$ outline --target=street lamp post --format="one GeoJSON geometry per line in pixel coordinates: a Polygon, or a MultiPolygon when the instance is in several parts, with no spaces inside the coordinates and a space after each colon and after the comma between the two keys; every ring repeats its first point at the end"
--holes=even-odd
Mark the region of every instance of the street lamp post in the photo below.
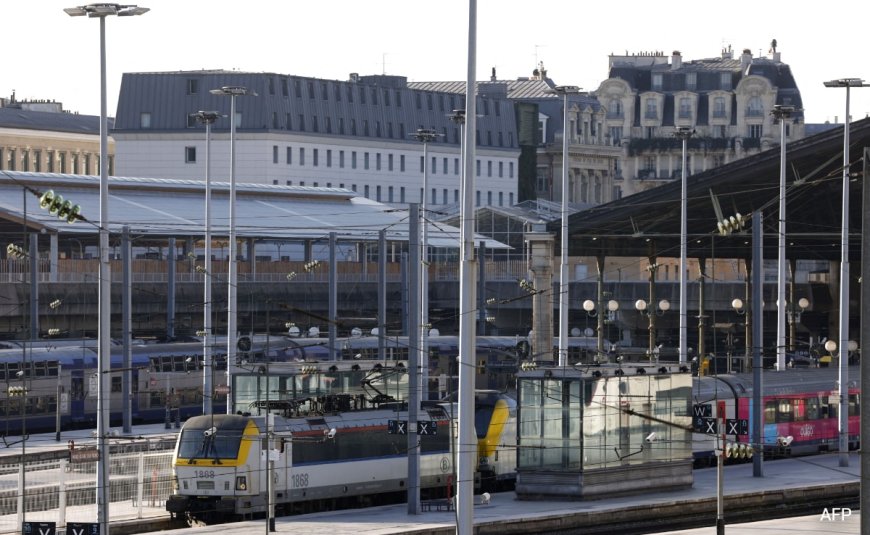
{"type": "Polygon", "coordinates": [[[205,174],[204,251],[204,272],[203,341],[203,414],[211,414],[213,409],[212,360],[211,348],[213,329],[211,317],[212,313],[212,282],[211,277],[212,271],[211,254],[211,193],[210,170],[210,142],[211,126],[220,116],[219,112],[213,111],[199,111],[196,115],[197,121],[204,124],[206,129],[205,174]]]}
{"type": "Polygon", "coordinates": [[[230,183],[229,210],[229,226],[228,301],[227,311],[228,315],[227,326],[227,362],[226,383],[228,388],[226,414],[232,414],[233,408],[230,402],[233,390],[232,382],[233,370],[235,365],[237,320],[237,280],[236,205],[235,146],[236,114],[236,97],[249,95],[256,96],[255,92],[244,87],[236,86],[225,86],[210,90],[211,94],[230,97],[230,183]]]}
{"type": "Polygon", "coordinates": [[[643,315],[649,316],[649,329],[648,356],[651,363],[658,360],[656,349],[656,329],[655,318],[662,315],[670,309],[670,302],[666,299],[662,299],[657,304],[653,301],[654,297],[650,295],[651,301],[648,303],[642,299],[635,301],[635,309],[643,315]]]}
{"type": "Polygon", "coordinates": [[[774,118],[780,122],[780,164],[779,187],[779,213],[778,246],[777,310],[777,338],[776,347],[777,354],[776,369],[780,371],[785,370],[786,360],[786,261],[785,255],[786,233],[786,148],[787,141],[786,134],[786,120],[796,111],[793,106],[776,105],[771,112],[774,118]]]}
{"type": "Polygon", "coordinates": [[[569,303],[568,229],[569,175],[568,171],[569,159],[568,95],[579,93],[579,88],[575,86],[557,86],[544,92],[563,95],[562,171],[561,184],[562,195],[561,210],[561,238],[560,271],[559,312],[559,366],[566,366],[568,358],[568,325],[569,303]]]}
{"type": "Polygon", "coordinates": [[[428,310],[428,269],[429,265],[428,248],[427,200],[428,192],[428,144],[436,139],[438,135],[433,129],[417,129],[411,136],[423,144],[423,193],[421,201],[421,250],[419,271],[420,299],[420,320],[421,324],[419,346],[419,356],[420,382],[422,386],[423,399],[428,401],[428,333],[429,329],[428,310]]]}
{"type": "MultiPolygon", "coordinates": [[[[844,126],[844,136],[842,178],[842,217],[841,240],[840,282],[839,303],[840,317],[839,334],[839,348],[848,347],[849,335],[849,290],[850,286],[849,273],[849,196],[850,160],[849,144],[850,130],[850,88],[855,87],[868,87],[861,78],[844,78],[835,80],[824,82],[825,87],[846,88],[846,104],[844,126]]],[[[840,352],[838,380],[841,386],[840,395],[838,426],[839,440],[839,467],[849,467],[848,438],[848,396],[843,394],[843,387],[848,381],[848,358],[843,358],[844,351],[840,352]]]]}
{"type": "Polygon", "coordinates": [[[675,129],[675,136],[682,141],[681,197],[680,205],[681,209],[680,234],[679,293],[679,363],[684,365],[687,361],[687,346],[688,342],[687,337],[688,328],[687,323],[687,290],[686,286],[687,242],[687,141],[695,133],[691,127],[680,126],[675,129]]]}
{"type": "Polygon", "coordinates": [[[100,25],[100,158],[100,179],[99,197],[100,203],[99,226],[99,244],[100,248],[98,306],[98,368],[99,372],[97,410],[98,457],[96,482],[97,494],[97,518],[101,535],[109,535],[109,504],[108,451],[106,439],[110,413],[109,408],[110,377],[108,372],[111,366],[110,309],[111,276],[109,254],[108,181],[108,126],[107,115],[105,19],[109,16],[137,16],[148,12],[149,8],[132,5],[106,4],[100,3],[63,9],[70,16],[86,16],[99,19],[100,25]]]}

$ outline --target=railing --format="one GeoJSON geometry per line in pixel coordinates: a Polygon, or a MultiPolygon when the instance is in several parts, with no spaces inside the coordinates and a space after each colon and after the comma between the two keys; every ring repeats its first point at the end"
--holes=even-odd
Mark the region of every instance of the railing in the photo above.
{"type": "MultiPolygon", "coordinates": [[[[0,493],[0,533],[20,533],[22,518],[29,522],[56,522],[57,528],[63,528],[69,522],[94,522],[97,517],[97,510],[94,483],[97,461],[75,462],[64,459],[50,461],[28,462],[25,466],[26,489],[24,503],[25,514],[18,510],[20,488],[5,485],[0,493]]],[[[126,454],[112,452],[109,462],[109,477],[111,484],[109,495],[109,522],[160,517],[166,517],[165,502],[172,490],[171,452],[153,453],[138,452],[126,454]]],[[[17,479],[18,466],[14,465],[0,465],[0,471],[4,480],[17,479]]]]}

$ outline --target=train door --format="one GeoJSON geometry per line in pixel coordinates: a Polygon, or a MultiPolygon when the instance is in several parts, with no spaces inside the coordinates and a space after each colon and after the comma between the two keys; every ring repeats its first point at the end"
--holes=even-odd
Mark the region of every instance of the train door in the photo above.
{"type": "Polygon", "coordinates": [[[84,421],[85,404],[86,388],[85,390],[84,374],[82,370],[72,370],[71,377],[69,398],[70,402],[70,420],[74,422],[79,422],[84,421]]]}

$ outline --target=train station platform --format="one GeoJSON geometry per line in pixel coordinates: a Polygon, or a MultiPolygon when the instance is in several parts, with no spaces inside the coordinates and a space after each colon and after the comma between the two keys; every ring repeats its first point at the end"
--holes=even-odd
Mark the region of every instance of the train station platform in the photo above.
{"type": "MultiPolygon", "coordinates": [[[[763,477],[754,477],[752,463],[724,467],[725,518],[728,534],[794,533],[796,526],[812,526],[813,532],[857,535],[859,531],[858,515],[860,460],[858,454],[851,454],[849,467],[839,467],[837,454],[763,462],[763,477]],[[845,518],[831,515],[834,510],[840,512],[845,508],[854,512],[845,518]],[[740,523],[786,516],[746,526],[740,523]]],[[[671,531],[670,534],[705,535],[715,533],[717,483],[716,468],[695,470],[693,488],[685,490],[611,498],[591,501],[518,501],[513,492],[493,494],[489,503],[476,505],[474,509],[475,534],[561,533],[665,533],[676,526],[686,527],[683,531],[671,531]]],[[[437,508],[415,515],[408,515],[406,504],[284,517],[276,519],[276,533],[305,533],[311,535],[386,535],[409,534],[446,535],[455,533],[455,512],[437,508]]],[[[238,535],[263,534],[266,520],[253,521],[178,530],[177,535],[199,535],[218,533],[238,535]]]]}

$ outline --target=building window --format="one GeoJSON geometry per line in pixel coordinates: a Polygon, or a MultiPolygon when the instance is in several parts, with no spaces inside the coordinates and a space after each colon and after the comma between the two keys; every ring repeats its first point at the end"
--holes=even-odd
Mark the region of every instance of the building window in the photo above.
{"type": "MultiPolygon", "coordinates": [[[[396,106],[398,107],[402,107],[402,104],[401,93],[398,89],[395,94],[395,98],[396,106]]],[[[400,201],[404,203],[404,200],[400,201]]]]}
{"type": "Polygon", "coordinates": [[[326,164],[327,168],[332,166],[332,150],[327,148],[326,153],[326,164]]]}
{"type": "Polygon", "coordinates": [[[305,163],[305,148],[300,148],[299,151],[299,165],[304,167],[305,163]]]}
{"type": "Polygon", "coordinates": [[[402,186],[400,188],[400,198],[399,202],[401,203],[405,203],[405,188],[406,187],[402,186]]]}
{"type": "Polygon", "coordinates": [[[437,173],[437,158],[433,156],[431,159],[431,172],[433,175],[437,173]]]}
{"type": "Polygon", "coordinates": [[[313,132],[319,132],[319,125],[318,116],[313,114],[311,123],[313,132]]]}
{"type": "Polygon", "coordinates": [[[354,118],[350,119],[350,127],[351,135],[356,136],[357,134],[356,122],[354,118]]]}
{"type": "Polygon", "coordinates": [[[459,201],[459,191],[458,189],[454,189],[454,203],[458,203],[459,201]]]}
{"type": "Polygon", "coordinates": [[[663,77],[661,73],[653,73],[652,76],[652,83],[651,81],[653,91],[661,91],[662,87],[662,83],[663,77]]]}
{"type": "Polygon", "coordinates": [[[316,167],[317,166],[319,165],[319,149],[315,148],[314,148],[312,152],[312,165],[316,167]]]}
{"type": "Polygon", "coordinates": [[[364,169],[367,170],[368,170],[370,166],[369,163],[370,161],[369,154],[370,153],[366,152],[364,154],[364,169]]]}
{"type": "Polygon", "coordinates": [[[357,152],[352,150],[351,155],[351,166],[352,170],[357,168],[357,152]]]}
{"type": "Polygon", "coordinates": [[[448,163],[448,159],[449,158],[446,157],[442,158],[442,173],[444,174],[448,174],[449,170],[448,163]]]}
{"type": "Polygon", "coordinates": [[[376,185],[376,200],[377,202],[381,202],[381,187],[380,185],[376,185]]]}
{"type": "Polygon", "coordinates": [[[394,165],[394,158],[392,153],[388,154],[388,169],[389,171],[393,171],[394,165]]]}
{"type": "Polygon", "coordinates": [[[197,127],[198,123],[197,122],[197,114],[193,113],[191,113],[187,115],[187,128],[193,128],[197,127]]]}
{"type": "Polygon", "coordinates": [[[315,97],[315,91],[314,82],[310,80],[307,83],[308,90],[308,94],[310,99],[314,99],[315,97]]]}
{"type": "Polygon", "coordinates": [[[447,188],[443,188],[442,191],[442,204],[447,204],[448,200],[448,190],[447,188]]]}
{"type": "Polygon", "coordinates": [[[608,119],[618,119],[623,117],[623,109],[621,100],[614,98],[609,101],[608,105],[607,116],[608,119]]]}
{"type": "Polygon", "coordinates": [[[478,178],[481,174],[481,160],[477,159],[479,160],[476,160],[476,176],[478,176],[478,178]]]}
{"type": "Polygon", "coordinates": [[[763,116],[763,106],[762,99],[758,96],[754,96],[749,99],[748,104],[746,115],[749,117],[759,117],[763,116]]]}
{"type": "Polygon", "coordinates": [[[503,192],[499,191],[501,192],[498,192],[498,206],[503,206],[503,192]]]}
{"type": "Polygon", "coordinates": [[[384,89],[383,95],[384,105],[386,106],[390,106],[390,90],[388,89],[384,89]]]}
{"type": "Polygon", "coordinates": [[[321,84],[321,96],[322,100],[328,100],[328,84],[325,82],[321,84]]]}
{"type": "Polygon", "coordinates": [[[508,176],[509,178],[513,178],[514,176],[514,162],[509,162],[509,172],[508,176]]]}
{"type": "Polygon", "coordinates": [[[369,124],[368,120],[363,120],[363,135],[367,137],[370,135],[369,132],[369,124]]]}
{"type": "Polygon", "coordinates": [[[481,194],[480,190],[477,190],[476,193],[476,201],[475,206],[477,206],[477,207],[481,206],[481,194]]]}
{"type": "Polygon", "coordinates": [[[348,102],[353,102],[353,86],[351,85],[347,85],[346,88],[346,94],[348,102]]]}
{"type": "Polygon", "coordinates": [[[748,125],[748,137],[755,139],[761,139],[763,131],[761,123],[756,125],[748,125]]]}
{"type": "Polygon", "coordinates": [[[285,127],[288,131],[292,129],[292,121],[290,112],[285,114],[285,119],[286,123],[285,127]]]}
{"type": "Polygon", "coordinates": [[[504,162],[499,161],[501,162],[498,163],[498,176],[499,178],[503,178],[504,174],[504,162]]]}
{"type": "Polygon", "coordinates": [[[697,73],[692,72],[686,73],[685,78],[685,89],[689,91],[695,91],[697,84],[697,73]]]}
{"type": "Polygon", "coordinates": [[[727,72],[722,72],[724,73],[720,73],[720,90],[732,90],[731,74],[727,72]]]}
{"type": "Polygon", "coordinates": [[[418,109],[422,109],[422,97],[420,93],[419,92],[415,92],[415,98],[416,108],[418,109]]]}
{"type": "Polygon", "coordinates": [[[369,185],[364,185],[364,196],[365,198],[369,198],[369,185]]]}
{"type": "Polygon", "coordinates": [[[304,114],[299,114],[298,117],[298,127],[299,131],[305,131],[305,125],[304,114]]]}
{"type": "Polygon", "coordinates": [[[405,155],[400,155],[400,172],[405,172],[405,155]]]}
{"type": "Polygon", "coordinates": [[[381,169],[381,153],[376,153],[376,170],[380,171],[381,169]]]}
{"type": "Polygon", "coordinates": [[[185,163],[196,163],[196,146],[189,146],[185,148],[185,163]]]}
{"type": "MultiPolygon", "coordinates": [[[[394,203],[394,187],[392,186],[388,186],[388,202],[392,203],[393,201],[394,203]]],[[[385,92],[385,98],[388,98],[388,93],[385,92]]]]}
{"type": "Polygon", "coordinates": [[[273,78],[269,78],[268,84],[269,88],[269,94],[274,96],[275,92],[275,87],[274,80],[273,78]]]}
{"type": "Polygon", "coordinates": [[[378,104],[378,88],[374,87],[371,90],[371,102],[374,106],[378,104]]]}
{"type": "Polygon", "coordinates": [[[490,206],[492,205],[492,191],[488,191],[487,194],[487,205],[490,206]]]}
{"type": "Polygon", "coordinates": [[[140,128],[145,129],[151,129],[151,113],[147,112],[140,112],[140,128]]]}
{"type": "Polygon", "coordinates": [[[272,127],[273,129],[277,129],[279,128],[278,117],[278,113],[276,112],[272,112],[272,127]]]}
{"type": "Polygon", "coordinates": [[[297,98],[301,98],[302,96],[301,81],[298,79],[294,79],[294,91],[295,95],[297,98]]]}
{"type": "Polygon", "coordinates": [[[292,147],[288,146],[286,149],[286,164],[291,166],[292,162],[292,147]]]}
{"type": "Polygon", "coordinates": [[[691,99],[687,97],[681,97],[679,101],[679,118],[691,118],[692,114],[691,99]]]}
{"type": "Polygon", "coordinates": [[[273,145],[273,155],[272,153],[273,164],[278,164],[279,156],[279,148],[277,145],[273,145]]]}
{"type": "Polygon", "coordinates": [[[654,98],[645,98],[645,119],[658,119],[657,108],[657,100],[654,98]]]}
{"type": "Polygon", "coordinates": [[[487,162],[487,175],[488,177],[492,177],[493,171],[493,167],[492,163],[493,163],[491,160],[487,162]]]}
{"type": "Polygon", "coordinates": [[[459,160],[458,158],[454,158],[454,170],[453,174],[455,175],[459,175],[459,160]]]}
{"type": "Polygon", "coordinates": [[[726,102],[724,97],[719,96],[714,98],[713,105],[713,118],[726,118],[726,102]]]}
{"type": "Polygon", "coordinates": [[[331,134],[332,132],[331,121],[331,117],[327,116],[326,118],[325,116],[325,127],[326,133],[331,134]]]}
{"type": "Polygon", "coordinates": [[[282,84],[281,82],[282,90],[282,96],[286,97],[290,96],[289,95],[288,79],[284,78],[282,78],[282,84]]]}
{"type": "Polygon", "coordinates": [[[345,167],[345,151],[340,149],[339,154],[339,165],[340,169],[345,167]]]}

